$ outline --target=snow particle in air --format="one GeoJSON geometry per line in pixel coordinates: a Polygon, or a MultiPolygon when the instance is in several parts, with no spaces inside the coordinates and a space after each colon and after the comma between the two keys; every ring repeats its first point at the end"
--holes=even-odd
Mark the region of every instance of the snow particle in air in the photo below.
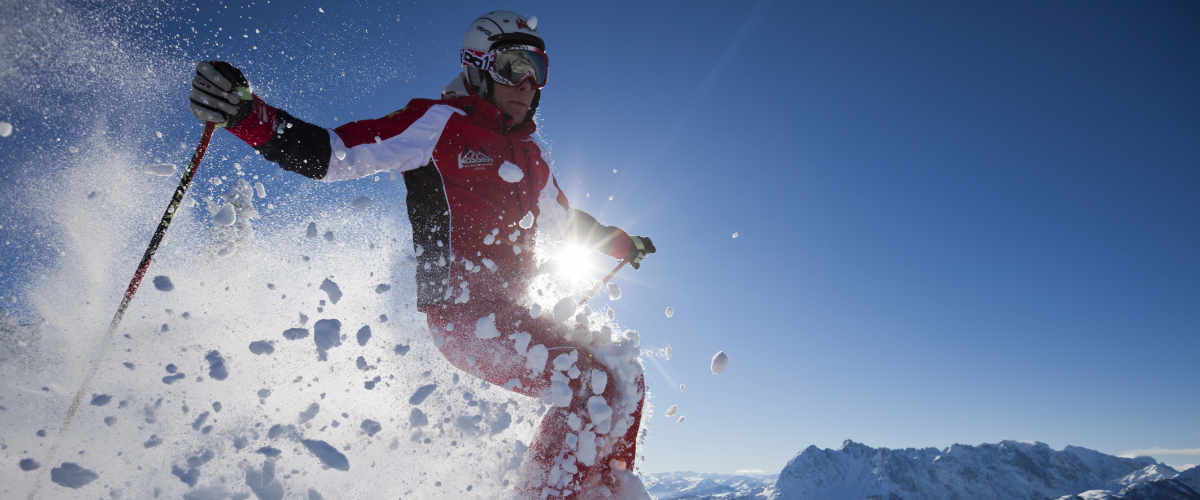
{"type": "Polygon", "coordinates": [[[436,390],[437,386],[436,384],[430,384],[419,387],[410,398],[409,403],[415,406],[419,405],[431,394],[436,390]]]}
{"type": "Polygon", "coordinates": [[[498,171],[499,176],[505,181],[511,183],[516,183],[521,181],[524,177],[524,172],[516,165],[508,161],[504,161],[498,171]]]}
{"type": "Polygon", "coordinates": [[[211,413],[206,411],[199,414],[192,424],[193,430],[200,430],[211,413]]]}
{"type": "Polygon", "coordinates": [[[357,342],[361,346],[365,346],[370,339],[372,335],[369,325],[365,325],[359,329],[356,335],[357,342]]]}
{"type": "Polygon", "coordinates": [[[310,404],[308,408],[299,414],[298,422],[301,424],[305,423],[314,418],[319,413],[320,409],[320,404],[313,402],[315,403],[310,404]]]}
{"type": "Polygon", "coordinates": [[[607,285],[607,289],[610,301],[615,301],[621,299],[622,293],[620,287],[614,282],[609,282],[607,285]]]}
{"type": "Polygon", "coordinates": [[[168,276],[160,275],[153,278],[153,283],[156,289],[160,291],[168,292],[173,290],[174,286],[168,276]]]}
{"type": "Polygon", "coordinates": [[[103,394],[94,394],[91,400],[90,404],[94,406],[103,406],[109,403],[112,399],[111,395],[103,394]]]}
{"type": "Polygon", "coordinates": [[[185,469],[177,465],[172,465],[171,473],[180,479],[184,483],[190,487],[194,487],[198,481],[200,473],[199,469],[194,467],[185,469]]]}
{"type": "Polygon", "coordinates": [[[335,236],[333,232],[331,230],[327,230],[324,234],[323,236],[326,241],[330,241],[331,242],[335,240],[335,236]]]}
{"type": "Polygon", "coordinates": [[[259,500],[282,500],[284,495],[282,484],[274,478],[275,470],[274,472],[275,465],[273,460],[267,460],[263,465],[261,471],[251,468],[247,468],[245,476],[247,485],[259,500]]]}
{"type": "Polygon", "coordinates": [[[732,239],[736,239],[739,238],[739,233],[737,232],[733,232],[731,237],[732,239]]]}
{"type": "Polygon", "coordinates": [[[157,446],[163,442],[157,435],[152,435],[148,440],[143,443],[144,448],[151,448],[157,446]]]}
{"type": "Polygon", "coordinates": [[[364,419],[360,426],[363,431],[370,437],[372,437],[382,429],[381,424],[371,419],[364,419]]]}
{"type": "Polygon", "coordinates": [[[671,405],[667,410],[665,414],[665,416],[669,417],[673,416],[677,413],[678,407],[677,409],[677,405],[671,405]]]}
{"type": "Polygon", "coordinates": [[[296,340],[301,339],[307,337],[309,333],[307,329],[303,328],[292,328],[283,332],[284,339],[292,340],[296,340]]]}
{"type": "Polygon", "coordinates": [[[535,217],[531,211],[529,211],[521,218],[517,225],[522,229],[529,229],[533,226],[535,221],[535,217]]]}
{"type": "Polygon", "coordinates": [[[411,427],[420,427],[428,424],[428,420],[425,414],[421,410],[417,408],[413,408],[412,413],[411,411],[409,422],[411,427]]]}
{"type": "Polygon", "coordinates": [[[475,326],[475,334],[477,338],[485,340],[500,337],[501,334],[497,328],[495,322],[495,313],[478,320],[475,326]]]}
{"type": "Polygon", "coordinates": [[[327,359],[326,352],[330,349],[341,345],[340,330],[340,321],[333,319],[323,319],[318,321],[314,325],[314,339],[318,352],[318,358],[323,361],[327,359]]]}
{"type": "Polygon", "coordinates": [[[259,355],[268,354],[272,354],[274,351],[273,342],[262,340],[264,341],[255,341],[250,343],[249,348],[252,353],[259,355]]]}
{"type": "Polygon", "coordinates": [[[719,374],[723,372],[728,363],[728,355],[723,351],[719,351],[712,357],[710,370],[714,374],[719,374]]]}
{"type": "Polygon", "coordinates": [[[4,121],[0,121],[0,137],[9,137],[13,132],[13,126],[11,123],[4,121]]]}
{"type": "Polygon", "coordinates": [[[233,205],[231,204],[225,204],[213,217],[213,223],[217,225],[227,227],[232,226],[236,223],[237,215],[233,205]]]}
{"type": "Polygon", "coordinates": [[[216,380],[225,380],[228,376],[228,372],[225,363],[225,361],[218,351],[212,350],[207,353],[205,358],[209,365],[209,376],[216,380]]]}
{"type": "Polygon", "coordinates": [[[287,429],[287,427],[281,424],[276,424],[271,427],[268,431],[267,437],[272,440],[277,438],[284,433],[287,429]]]}
{"type": "Polygon", "coordinates": [[[675,315],[675,311],[672,307],[668,306],[665,310],[665,314],[667,318],[671,318],[675,315]]]}
{"type": "Polygon", "coordinates": [[[338,285],[334,282],[326,278],[319,287],[319,289],[327,294],[331,303],[337,304],[343,295],[338,285]]]}
{"type": "Polygon", "coordinates": [[[556,321],[561,322],[565,322],[573,316],[577,308],[577,304],[575,299],[571,297],[565,297],[556,303],[553,309],[553,315],[556,321]]]}
{"type": "Polygon", "coordinates": [[[154,176],[165,177],[173,175],[177,169],[176,165],[169,163],[156,163],[154,164],[146,165],[142,171],[147,174],[154,176]]]}
{"type": "Polygon", "coordinates": [[[51,480],[56,484],[74,489],[82,487],[98,478],[98,474],[92,471],[70,462],[64,462],[60,467],[51,469],[51,480]]]}
{"type": "Polygon", "coordinates": [[[265,446],[255,451],[268,457],[277,457],[282,453],[279,449],[268,446],[265,446]]]}
{"type": "Polygon", "coordinates": [[[325,441],[319,440],[301,440],[302,444],[321,461],[321,463],[328,467],[344,471],[348,471],[350,467],[347,457],[325,441]]]}
{"type": "Polygon", "coordinates": [[[28,471],[35,470],[40,467],[40,464],[33,459],[29,458],[26,458],[19,461],[19,468],[23,471],[28,471]]]}

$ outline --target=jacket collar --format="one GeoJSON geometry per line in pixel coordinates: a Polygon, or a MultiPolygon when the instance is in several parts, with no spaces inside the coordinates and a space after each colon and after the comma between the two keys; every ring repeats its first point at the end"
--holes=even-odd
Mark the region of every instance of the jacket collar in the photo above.
{"type": "Polygon", "coordinates": [[[504,121],[502,112],[496,105],[477,95],[466,95],[446,99],[447,103],[465,111],[469,119],[476,125],[496,132],[516,138],[522,138],[530,136],[536,129],[533,119],[529,119],[507,131],[504,130],[504,121]]]}

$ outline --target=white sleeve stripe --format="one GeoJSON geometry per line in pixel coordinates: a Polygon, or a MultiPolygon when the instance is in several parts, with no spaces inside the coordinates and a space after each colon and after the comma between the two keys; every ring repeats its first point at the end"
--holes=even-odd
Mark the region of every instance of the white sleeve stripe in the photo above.
{"type": "Polygon", "coordinates": [[[336,132],[330,133],[331,153],[329,167],[323,180],[332,181],[361,178],[383,171],[392,171],[403,172],[422,167],[428,163],[450,117],[455,113],[464,114],[461,110],[447,105],[437,104],[432,106],[417,120],[401,133],[384,140],[379,139],[347,148],[336,132]]]}

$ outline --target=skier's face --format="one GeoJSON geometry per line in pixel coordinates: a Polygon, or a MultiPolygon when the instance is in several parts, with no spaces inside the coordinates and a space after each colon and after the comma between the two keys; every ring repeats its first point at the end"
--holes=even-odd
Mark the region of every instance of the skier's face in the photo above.
{"type": "Polygon", "coordinates": [[[492,102],[498,106],[504,114],[510,118],[511,122],[515,124],[524,122],[529,112],[536,90],[530,78],[527,78],[515,86],[508,86],[497,83],[493,85],[492,102]]]}

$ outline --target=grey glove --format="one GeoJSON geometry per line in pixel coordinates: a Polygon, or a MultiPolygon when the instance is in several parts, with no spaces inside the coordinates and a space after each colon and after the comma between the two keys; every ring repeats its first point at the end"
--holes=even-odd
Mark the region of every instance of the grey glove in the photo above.
{"type": "Polygon", "coordinates": [[[253,95],[249,83],[241,71],[228,63],[220,61],[206,61],[198,64],[193,81],[193,89],[190,95],[190,106],[193,114],[203,121],[216,123],[220,127],[231,127],[237,125],[253,108],[253,95]]]}
{"type": "Polygon", "coordinates": [[[644,257],[648,255],[656,252],[656,248],[650,238],[645,236],[630,236],[631,245],[629,251],[624,260],[630,263],[634,269],[640,269],[641,262],[644,257]]]}

